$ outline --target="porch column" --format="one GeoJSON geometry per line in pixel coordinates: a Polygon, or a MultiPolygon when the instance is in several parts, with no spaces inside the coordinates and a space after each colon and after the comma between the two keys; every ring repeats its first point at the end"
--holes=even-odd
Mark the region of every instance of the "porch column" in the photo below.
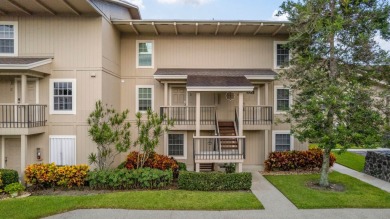
{"type": "Polygon", "coordinates": [[[1,136],[1,161],[0,165],[1,163],[1,168],[3,168],[4,170],[5,166],[5,140],[4,136],[1,136]]]}
{"type": "Polygon", "coordinates": [[[24,174],[24,170],[26,166],[26,158],[27,142],[27,135],[21,135],[21,175],[23,178],[24,174]]]}
{"type": "MultiPolygon", "coordinates": [[[[198,137],[200,136],[200,94],[198,91],[196,94],[196,131],[195,136],[198,137]]],[[[199,139],[195,141],[196,145],[195,144],[196,150],[196,152],[199,153],[200,151],[200,141],[199,139]]],[[[200,163],[196,163],[194,160],[195,164],[195,170],[196,172],[200,172],[200,163]]]]}
{"type": "Polygon", "coordinates": [[[239,94],[239,119],[238,123],[239,127],[238,134],[239,136],[243,136],[243,94],[241,91],[239,94]]]}
{"type": "Polygon", "coordinates": [[[26,99],[27,83],[27,76],[25,75],[21,75],[21,96],[20,94],[21,99],[20,102],[21,104],[25,104],[26,103],[26,99]]]}
{"type": "Polygon", "coordinates": [[[268,91],[269,87],[268,84],[270,83],[265,83],[265,94],[264,92],[265,96],[265,105],[268,106],[269,106],[269,92],[268,91]]]}
{"type": "Polygon", "coordinates": [[[265,160],[269,159],[268,158],[269,152],[269,132],[268,130],[264,130],[264,152],[265,160]]]}
{"type": "Polygon", "coordinates": [[[164,83],[164,106],[168,106],[168,83],[164,83]]]}

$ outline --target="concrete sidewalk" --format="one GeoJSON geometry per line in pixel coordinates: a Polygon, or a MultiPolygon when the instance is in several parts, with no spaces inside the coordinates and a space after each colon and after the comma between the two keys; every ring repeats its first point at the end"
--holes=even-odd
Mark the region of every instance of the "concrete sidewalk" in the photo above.
{"type": "Polygon", "coordinates": [[[164,210],[134,210],[112,209],[81,209],[49,217],[51,219],[88,219],[92,218],[97,219],[137,218],[148,219],[178,219],[182,218],[189,219],[234,219],[232,218],[255,219],[261,218],[278,219],[292,218],[301,219],[327,218],[338,219],[356,219],[365,218],[386,219],[390,218],[390,209],[325,209],[299,210],[281,193],[260,174],[252,171],[253,181],[251,190],[257,198],[261,201],[266,210],[251,210],[229,211],[186,211],[164,210]]]}
{"type": "Polygon", "coordinates": [[[366,174],[364,173],[359,172],[346,167],[335,163],[332,169],[341,173],[351,176],[360,180],[367,183],[379,188],[385,191],[390,192],[390,183],[385,181],[366,174]]]}

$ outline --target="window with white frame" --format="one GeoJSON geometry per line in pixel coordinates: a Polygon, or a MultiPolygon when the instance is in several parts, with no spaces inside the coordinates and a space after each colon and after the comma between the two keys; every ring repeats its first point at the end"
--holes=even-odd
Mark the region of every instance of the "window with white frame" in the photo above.
{"type": "Polygon", "coordinates": [[[287,48],[286,42],[281,41],[276,41],[274,44],[275,49],[274,47],[275,58],[274,56],[275,62],[275,68],[287,67],[289,66],[290,56],[290,52],[289,48],[287,48]]]}
{"type": "Polygon", "coordinates": [[[153,86],[146,85],[142,85],[140,86],[136,86],[137,103],[136,104],[136,111],[145,112],[149,109],[153,110],[153,86]]]}
{"type": "Polygon", "coordinates": [[[274,131],[273,134],[273,140],[272,138],[273,144],[273,151],[289,151],[293,150],[293,138],[289,131],[274,131]]]}
{"type": "Polygon", "coordinates": [[[291,104],[291,100],[290,91],[288,88],[280,87],[275,87],[275,112],[278,113],[285,112],[289,110],[291,104]]]}
{"type": "Polygon", "coordinates": [[[76,80],[74,79],[51,79],[50,82],[50,95],[51,93],[50,102],[50,110],[51,114],[75,114],[76,110],[76,80]]]}
{"type": "Polygon", "coordinates": [[[153,45],[153,41],[137,41],[137,67],[140,68],[153,68],[154,63],[153,62],[153,52],[154,50],[153,45]]]}
{"type": "Polygon", "coordinates": [[[179,159],[186,159],[186,134],[182,133],[169,133],[168,136],[168,145],[168,156],[172,156],[179,159]]]}
{"type": "Polygon", "coordinates": [[[75,165],[76,163],[76,136],[49,136],[49,147],[50,153],[49,159],[50,163],[54,162],[57,165],[75,165]]]}
{"type": "Polygon", "coordinates": [[[18,51],[17,43],[18,35],[18,29],[17,22],[6,22],[0,21],[0,56],[16,56],[18,51]]]}

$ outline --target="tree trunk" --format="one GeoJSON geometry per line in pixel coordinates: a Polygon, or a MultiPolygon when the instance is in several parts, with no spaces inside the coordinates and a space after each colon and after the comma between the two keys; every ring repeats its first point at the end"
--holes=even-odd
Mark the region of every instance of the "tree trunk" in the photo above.
{"type": "Polygon", "coordinates": [[[319,184],[322,187],[327,187],[329,186],[328,175],[329,169],[329,165],[330,151],[329,149],[325,149],[323,155],[323,161],[321,171],[321,176],[319,184]]]}

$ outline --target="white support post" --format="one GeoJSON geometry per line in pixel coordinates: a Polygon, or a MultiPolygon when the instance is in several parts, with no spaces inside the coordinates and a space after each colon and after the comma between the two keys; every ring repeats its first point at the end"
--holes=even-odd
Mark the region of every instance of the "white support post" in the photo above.
{"type": "Polygon", "coordinates": [[[196,163],[195,166],[196,166],[195,169],[196,172],[200,172],[200,163],[196,163]]]}
{"type": "Polygon", "coordinates": [[[168,83],[164,83],[164,106],[168,106],[168,83]]]}
{"type": "Polygon", "coordinates": [[[242,170],[243,165],[240,161],[240,163],[237,163],[237,169],[236,169],[238,173],[240,173],[244,170],[242,170]]]}
{"type": "Polygon", "coordinates": [[[264,92],[265,96],[265,105],[268,106],[269,106],[269,97],[268,94],[269,96],[268,88],[269,90],[268,83],[265,83],[265,94],[264,92]]]}
{"type": "Polygon", "coordinates": [[[3,135],[1,138],[1,168],[4,169],[5,167],[5,139],[3,135]]]}
{"type": "Polygon", "coordinates": [[[239,94],[239,119],[238,123],[239,127],[238,134],[239,136],[243,136],[243,94],[241,91],[239,94]]]}
{"type": "Polygon", "coordinates": [[[200,94],[198,91],[196,94],[196,135],[197,137],[200,136],[200,94]]]}
{"type": "Polygon", "coordinates": [[[21,175],[23,179],[24,171],[24,170],[26,166],[26,159],[27,143],[27,135],[21,135],[21,175]]]}
{"type": "Polygon", "coordinates": [[[27,83],[27,76],[25,75],[21,75],[21,102],[19,103],[24,104],[26,103],[26,99],[27,83]]]}
{"type": "Polygon", "coordinates": [[[264,130],[264,152],[265,160],[269,159],[268,158],[269,152],[269,132],[268,130],[264,130]]]}

